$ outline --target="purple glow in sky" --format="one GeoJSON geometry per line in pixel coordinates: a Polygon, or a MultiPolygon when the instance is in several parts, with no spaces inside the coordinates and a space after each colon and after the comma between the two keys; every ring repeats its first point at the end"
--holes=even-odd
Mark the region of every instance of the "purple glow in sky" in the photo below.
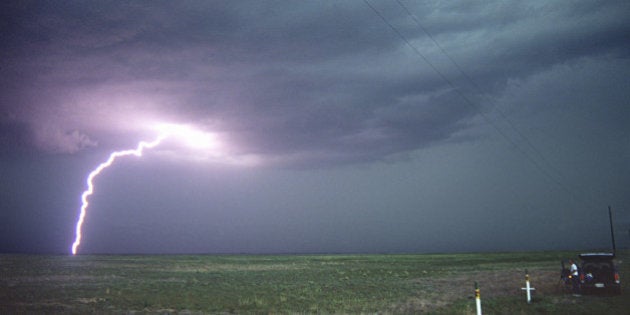
{"type": "Polygon", "coordinates": [[[90,215],[83,225],[81,253],[177,253],[411,252],[586,248],[607,247],[607,205],[613,206],[621,245],[629,243],[630,167],[630,41],[629,1],[516,2],[400,1],[343,2],[205,1],[150,3],[114,1],[90,3],[2,1],[0,38],[0,252],[65,252],[74,239],[78,191],[85,189],[85,177],[113,151],[136,147],[140,139],[155,139],[161,128],[203,132],[187,139],[203,145],[195,146],[179,137],[168,137],[144,159],[121,159],[98,176],[98,189],[89,197],[90,215]]]}

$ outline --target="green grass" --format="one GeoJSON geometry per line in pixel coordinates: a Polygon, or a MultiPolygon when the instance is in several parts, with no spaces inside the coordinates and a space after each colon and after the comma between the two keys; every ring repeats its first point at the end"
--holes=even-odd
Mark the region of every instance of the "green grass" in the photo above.
{"type": "Polygon", "coordinates": [[[0,313],[126,313],[130,312],[163,313],[185,312],[204,313],[408,313],[426,312],[440,314],[474,314],[473,283],[479,281],[484,313],[491,314],[625,314],[630,307],[624,276],[630,274],[629,267],[622,261],[630,257],[630,252],[624,251],[619,256],[624,294],[616,297],[588,296],[574,298],[558,285],[560,259],[577,256],[575,252],[404,255],[351,255],[217,256],[213,255],[75,256],[0,255],[0,313]],[[524,269],[530,270],[533,286],[537,288],[532,305],[526,304],[524,294],[519,288],[524,285],[524,269]]]}

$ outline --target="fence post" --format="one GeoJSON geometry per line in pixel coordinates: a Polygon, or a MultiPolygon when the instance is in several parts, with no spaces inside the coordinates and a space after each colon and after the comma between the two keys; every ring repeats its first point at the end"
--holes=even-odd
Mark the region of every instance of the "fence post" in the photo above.
{"type": "Polygon", "coordinates": [[[475,281],[475,291],[476,309],[476,314],[478,315],[482,315],[481,304],[480,296],[480,292],[477,281],[476,283],[475,281]]]}
{"type": "Polygon", "coordinates": [[[531,288],[529,279],[529,275],[527,270],[525,270],[526,276],[525,274],[526,283],[526,287],[521,289],[526,291],[526,293],[527,303],[530,304],[531,302],[531,291],[534,290],[535,290],[535,288],[531,288]]]}

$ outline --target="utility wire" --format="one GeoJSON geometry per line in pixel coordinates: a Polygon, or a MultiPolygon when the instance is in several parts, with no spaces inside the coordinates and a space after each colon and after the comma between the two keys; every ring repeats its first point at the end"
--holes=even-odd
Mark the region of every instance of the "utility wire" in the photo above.
{"type": "MultiPolygon", "coordinates": [[[[476,110],[477,106],[450,80],[434,65],[392,24],[367,0],[364,0],[364,3],[373,10],[376,15],[395,33],[432,69],[436,72],[441,79],[445,82],[464,100],[467,105],[476,110]]],[[[515,148],[542,174],[555,183],[570,195],[579,200],[579,195],[575,193],[552,175],[551,173],[544,168],[526,151],[520,146],[491,120],[483,111],[479,111],[480,114],[484,119],[488,123],[507,141],[515,148]]]]}
{"type": "MultiPolygon", "coordinates": [[[[422,24],[415,14],[413,14],[409,8],[403,4],[400,0],[395,0],[406,12],[442,53],[453,64],[466,80],[470,82],[475,89],[492,105],[492,109],[498,113],[501,117],[512,129],[541,160],[545,164],[552,170],[559,179],[559,180],[553,180],[563,186],[565,185],[560,183],[561,179],[567,179],[564,175],[554,164],[547,160],[545,156],[529,139],[505,114],[497,105],[492,98],[486,96],[485,90],[477,84],[456,61],[439,43],[432,35],[422,24]]],[[[563,189],[570,192],[573,197],[584,197],[572,191],[568,187],[563,187],[563,189]]],[[[592,204],[592,206],[597,207],[597,205],[592,204]]]]}
{"type": "MultiPolygon", "coordinates": [[[[424,27],[415,14],[413,14],[409,8],[403,4],[400,0],[395,0],[406,12],[435,45],[440,51],[449,60],[468,82],[470,82],[475,89],[479,92],[482,97],[486,95],[485,91],[473,80],[439,43],[425,27],[424,27]]],[[[548,165],[559,177],[564,178],[561,172],[549,162],[538,148],[530,141],[526,135],[522,133],[508,117],[504,114],[490,97],[484,97],[488,103],[492,104],[492,109],[498,113],[504,121],[506,121],[511,128],[520,136],[531,150],[541,159],[543,163],[548,165]]]]}

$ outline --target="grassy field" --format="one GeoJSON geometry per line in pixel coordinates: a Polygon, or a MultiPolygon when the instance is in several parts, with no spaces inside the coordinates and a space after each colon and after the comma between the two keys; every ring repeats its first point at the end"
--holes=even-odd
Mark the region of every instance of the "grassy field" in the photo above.
{"type": "Polygon", "coordinates": [[[626,261],[630,256],[630,251],[622,251],[618,256],[624,292],[621,296],[589,296],[575,297],[565,291],[559,280],[560,260],[577,256],[576,252],[486,253],[474,254],[388,255],[300,255],[266,256],[248,255],[218,256],[214,255],[78,256],[0,255],[0,313],[189,313],[405,313],[470,314],[475,313],[474,282],[479,282],[484,314],[629,314],[630,305],[626,275],[630,275],[630,269],[626,261]],[[520,288],[524,286],[525,269],[529,270],[532,286],[536,288],[533,303],[528,305],[520,288]]]}

